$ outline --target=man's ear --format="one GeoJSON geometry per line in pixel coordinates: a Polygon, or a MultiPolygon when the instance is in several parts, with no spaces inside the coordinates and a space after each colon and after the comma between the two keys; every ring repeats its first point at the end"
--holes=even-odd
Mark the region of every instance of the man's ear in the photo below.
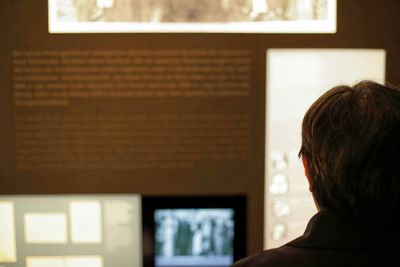
{"type": "Polygon", "coordinates": [[[302,160],[304,168],[305,175],[307,178],[309,185],[309,191],[312,192],[313,192],[311,176],[310,175],[308,161],[304,156],[302,156],[302,160]]]}

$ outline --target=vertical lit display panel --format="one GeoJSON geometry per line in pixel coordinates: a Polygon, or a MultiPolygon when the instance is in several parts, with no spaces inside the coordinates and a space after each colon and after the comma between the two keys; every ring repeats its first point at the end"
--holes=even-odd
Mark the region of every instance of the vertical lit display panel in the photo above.
{"type": "Polygon", "coordinates": [[[82,201],[80,202],[75,201],[70,203],[70,216],[71,234],[71,238],[72,242],[77,243],[101,243],[101,231],[102,227],[101,216],[101,204],[97,202],[82,201]]]}
{"type": "Polygon", "coordinates": [[[4,201],[0,201],[0,262],[17,262],[16,244],[15,237],[14,214],[14,206],[12,202],[4,201]]]}
{"type": "Polygon", "coordinates": [[[284,244],[301,235],[304,231],[308,221],[317,211],[314,205],[311,194],[308,190],[308,185],[301,162],[297,157],[301,143],[301,125],[303,116],[310,105],[323,93],[334,86],[342,84],[353,85],[359,81],[366,79],[384,83],[385,71],[385,51],[380,49],[269,49],[267,53],[266,138],[265,209],[266,207],[265,218],[264,244],[265,248],[273,248],[284,244]]]}

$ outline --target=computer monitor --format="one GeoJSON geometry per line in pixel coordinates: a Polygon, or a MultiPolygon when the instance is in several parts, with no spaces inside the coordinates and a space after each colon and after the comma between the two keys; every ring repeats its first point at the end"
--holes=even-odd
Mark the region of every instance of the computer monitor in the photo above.
{"type": "Polygon", "coordinates": [[[191,266],[200,267],[204,266],[221,267],[228,267],[235,261],[245,256],[246,252],[246,196],[225,196],[219,197],[211,196],[201,197],[142,197],[143,233],[144,267],[168,267],[191,266]]]}

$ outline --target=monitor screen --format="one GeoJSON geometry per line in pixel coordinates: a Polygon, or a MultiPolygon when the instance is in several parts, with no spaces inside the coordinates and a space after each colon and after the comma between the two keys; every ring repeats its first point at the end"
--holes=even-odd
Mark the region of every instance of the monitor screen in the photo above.
{"type": "Polygon", "coordinates": [[[206,266],[225,267],[229,266],[236,260],[244,256],[246,244],[245,235],[246,231],[245,222],[245,197],[161,197],[149,198],[143,197],[143,213],[144,243],[147,239],[148,245],[144,244],[144,249],[148,248],[147,254],[145,250],[144,266],[166,267],[191,266],[206,266]]]}

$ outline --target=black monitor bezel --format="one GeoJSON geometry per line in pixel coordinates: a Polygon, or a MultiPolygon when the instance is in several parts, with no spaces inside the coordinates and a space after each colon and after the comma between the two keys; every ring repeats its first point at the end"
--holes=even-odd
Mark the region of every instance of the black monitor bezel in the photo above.
{"type": "Polygon", "coordinates": [[[236,195],[232,196],[142,196],[142,219],[143,241],[143,267],[155,267],[155,228],[154,211],[160,209],[180,209],[203,208],[229,208],[234,210],[234,229],[233,252],[233,260],[236,261],[244,257],[245,257],[247,249],[247,198],[243,195],[236,195]]]}

